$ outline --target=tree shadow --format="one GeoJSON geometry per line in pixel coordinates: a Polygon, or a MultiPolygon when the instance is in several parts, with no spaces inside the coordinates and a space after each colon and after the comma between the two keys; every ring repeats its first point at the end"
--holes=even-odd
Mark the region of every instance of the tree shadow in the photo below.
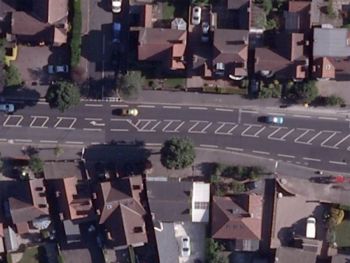
{"type": "Polygon", "coordinates": [[[16,102],[15,104],[15,108],[18,109],[22,109],[28,106],[31,107],[35,106],[39,100],[41,95],[40,94],[37,90],[28,88],[29,87],[6,87],[1,95],[5,97],[5,99],[8,99],[15,98],[18,100],[24,100],[21,102],[16,102]]]}

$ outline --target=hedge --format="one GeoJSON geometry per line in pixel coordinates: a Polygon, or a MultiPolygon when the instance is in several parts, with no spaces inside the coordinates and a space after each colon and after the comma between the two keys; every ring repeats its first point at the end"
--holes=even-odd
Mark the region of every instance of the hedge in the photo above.
{"type": "Polygon", "coordinates": [[[81,0],[73,0],[73,4],[72,25],[72,29],[70,46],[71,48],[71,67],[74,67],[78,65],[80,61],[81,49],[81,43],[82,41],[81,37],[82,21],[81,4],[81,0]]]}

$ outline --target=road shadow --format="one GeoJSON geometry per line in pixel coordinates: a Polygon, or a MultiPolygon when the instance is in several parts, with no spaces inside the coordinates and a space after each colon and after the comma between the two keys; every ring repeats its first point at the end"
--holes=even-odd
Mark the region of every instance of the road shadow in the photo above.
{"type": "Polygon", "coordinates": [[[18,109],[22,109],[26,107],[31,107],[35,106],[38,102],[41,96],[41,95],[37,90],[28,88],[29,87],[6,87],[1,95],[2,96],[6,99],[10,100],[10,99],[14,98],[17,100],[22,100],[22,102],[19,102],[15,103],[15,108],[18,109]]]}

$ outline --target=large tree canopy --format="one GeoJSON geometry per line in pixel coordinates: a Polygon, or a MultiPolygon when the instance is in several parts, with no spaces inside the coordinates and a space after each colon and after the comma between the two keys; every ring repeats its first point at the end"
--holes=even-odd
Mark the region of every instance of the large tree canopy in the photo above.
{"type": "Polygon", "coordinates": [[[46,95],[46,98],[52,108],[57,108],[62,112],[73,106],[78,104],[80,100],[80,96],[79,89],[74,84],[69,82],[61,81],[51,86],[48,91],[46,95]]]}

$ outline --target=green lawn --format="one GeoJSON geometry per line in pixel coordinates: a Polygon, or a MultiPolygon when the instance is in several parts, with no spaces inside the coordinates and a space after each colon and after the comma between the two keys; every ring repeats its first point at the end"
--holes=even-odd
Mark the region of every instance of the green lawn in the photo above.
{"type": "Polygon", "coordinates": [[[164,2],[163,5],[163,19],[166,20],[170,20],[174,18],[175,8],[175,7],[172,3],[166,2],[164,2]]]}
{"type": "Polygon", "coordinates": [[[344,220],[341,224],[335,227],[336,241],[338,247],[350,247],[350,220],[344,220]]]}
{"type": "Polygon", "coordinates": [[[174,88],[178,86],[184,87],[185,85],[186,79],[184,78],[168,78],[166,79],[165,80],[165,86],[166,86],[170,88],[174,88]]]}
{"type": "Polygon", "coordinates": [[[30,247],[32,248],[27,248],[24,253],[22,259],[18,262],[21,263],[39,263],[38,251],[38,247],[30,247]]]}

